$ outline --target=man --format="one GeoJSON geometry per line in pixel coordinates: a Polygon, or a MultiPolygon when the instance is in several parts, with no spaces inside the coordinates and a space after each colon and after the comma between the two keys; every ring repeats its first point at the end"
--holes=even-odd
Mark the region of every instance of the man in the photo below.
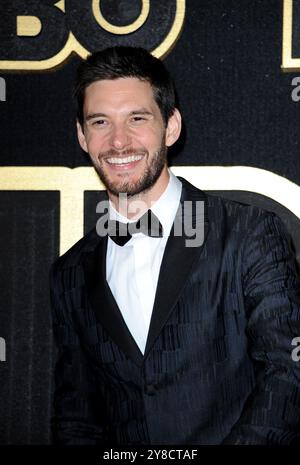
{"type": "Polygon", "coordinates": [[[76,87],[78,106],[77,130],[80,145],[90,156],[96,170],[107,188],[110,212],[100,226],[85,236],[54,264],[51,275],[54,332],[59,350],[56,372],[53,427],[55,442],[65,444],[292,444],[299,438],[300,403],[300,369],[291,356],[293,338],[300,335],[300,289],[289,239],[279,219],[272,213],[205,194],[183,179],[178,179],[167,170],[167,148],[177,141],[181,128],[181,116],[175,105],[175,92],[169,74],[161,62],[142,49],[127,47],[113,47],[91,55],[79,68],[76,87]],[[185,227],[179,235],[174,227],[191,219],[193,231],[202,231],[202,240],[193,244],[185,227]],[[157,232],[151,237],[151,227],[142,229],[141,225],[146,218],[157,232]],[[124,224],[129,222],[138,232],[127,234],[124,224]],[[184,215],[191,203],[193,208],[190,215],[184,215]],[[126,195],[125,202],[120,202],[120,194],[126,195]]]}

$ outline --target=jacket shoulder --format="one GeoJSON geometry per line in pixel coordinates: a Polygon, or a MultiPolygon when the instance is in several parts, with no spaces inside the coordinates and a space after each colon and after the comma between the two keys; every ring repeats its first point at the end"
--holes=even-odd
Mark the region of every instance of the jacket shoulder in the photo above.
{"type": "Polygon", "coordinates": [[[67,268],[76,266],[81,263],[82,259],[88,252],[93,250],[101,239],[97,234],[96,229],[94,228],[84,236],[76,243],[66,252],[54,261],[52,265],[51,269],[53,273],[67,268]]]}
{"type": "Polygon", "coordinates": [[[183,178],[179,178],[183,186],[183,198],[190,200],[201,200],[205,202],[205,209],[209,221],[215,221],[217,222],[228,221],[233,224],[236,222],[243,222],[247,228],[252,223],[258,222],[267,217],[276,217],[281,221],[275,213],[261,208],[255,205],[244,203],[234,200],[230,200],[216,194],[212,194],[208,191],[202,191],[183,178]]]}

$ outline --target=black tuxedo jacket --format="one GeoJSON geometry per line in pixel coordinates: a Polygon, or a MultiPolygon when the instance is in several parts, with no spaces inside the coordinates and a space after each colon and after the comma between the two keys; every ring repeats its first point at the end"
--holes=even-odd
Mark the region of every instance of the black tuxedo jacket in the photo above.
{"type": "Polygon", "coordinates": [[[203,201],[205,206],[205,235],[203,245],[196,247],[186,247],[186,237],[169,236],[163,258],[146,348],[143,356],[128,330],[107,283],[105,273],[107,237],[99,237],[93,230],[54,263],[51,274],[51,289],[54,333],[58,348],[54,405],[55,412],[52,423],[55,442],[66,444],[289,444],[299,440],[300,406],[300,362],[292,361],[293,337],[300,336],[300,289],[289,239],[281,222],[273,213],[208,195],[181,179],[183,185],[181,201],[203,201]]]}

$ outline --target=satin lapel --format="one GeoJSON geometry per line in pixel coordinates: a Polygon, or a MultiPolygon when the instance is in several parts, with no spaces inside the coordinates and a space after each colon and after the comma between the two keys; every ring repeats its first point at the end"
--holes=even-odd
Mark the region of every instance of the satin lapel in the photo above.
{"type": "MultiPolygon", "coordinates": [[[[204,232],[202,245],[195,247],[186,247],[186,240],[190,239],[184,232],[184,227],[182,226],[183,233],[181,236],[174,235],[174,225],[167,243],[162,262],[159,276],[155,300],[152,315],[148,336],[144,357],[147,357],[150,350],[156,339],[160,333],[174,308],[182,292],[186,282],[202,252],[208,231],[208,221],[206,197],[204,193],[200,191],[181,178],[182,184],[181,209],[185,201],[191,201],[195,207],[195,201],[202,201],[204,208],[204,232]]],[[[195,208],[193,208],[192,223],[194,227],[199,226],[199,221],[203,223],[203,214],[200,219],[196,214],[195,208]]],[[[182,214],[182,224],[184,219],[182,214]]]]}
{"type": "Polygon", "coordinates": [[[141,366],[143,359],[143,355],[140,350],[128,329],[112,293],[106,280],[106,263],[107,237],[99,239],[98,244],[94,250],[88,253],[83,262],[83,266],[88,296],[97,319],[105,329],[115,343],[120,347],[123,352],[139,366],[141,366]]]}

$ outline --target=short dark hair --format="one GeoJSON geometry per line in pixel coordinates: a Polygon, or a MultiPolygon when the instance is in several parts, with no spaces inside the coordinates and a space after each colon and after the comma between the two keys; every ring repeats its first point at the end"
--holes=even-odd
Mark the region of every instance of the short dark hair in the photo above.
{"type": "Polygon", "coordinates": [[[83,62],[78,66],[77,75],[74,91],[74,95],[77,99],[77,117],[80,124],[83,125],[83,109],[85,89],[91,84],[100,80],[112,80],[120,78],[134,77],[149,82],[153,90],[154,98],[159,108],[165,124],[166,125],[175,108],[176,104],[175,87],[168,71],[162,62],[150,54],[147,50],[138,47],[120,46],[116,46],[107,48],[92,54],[83,62]]]}

